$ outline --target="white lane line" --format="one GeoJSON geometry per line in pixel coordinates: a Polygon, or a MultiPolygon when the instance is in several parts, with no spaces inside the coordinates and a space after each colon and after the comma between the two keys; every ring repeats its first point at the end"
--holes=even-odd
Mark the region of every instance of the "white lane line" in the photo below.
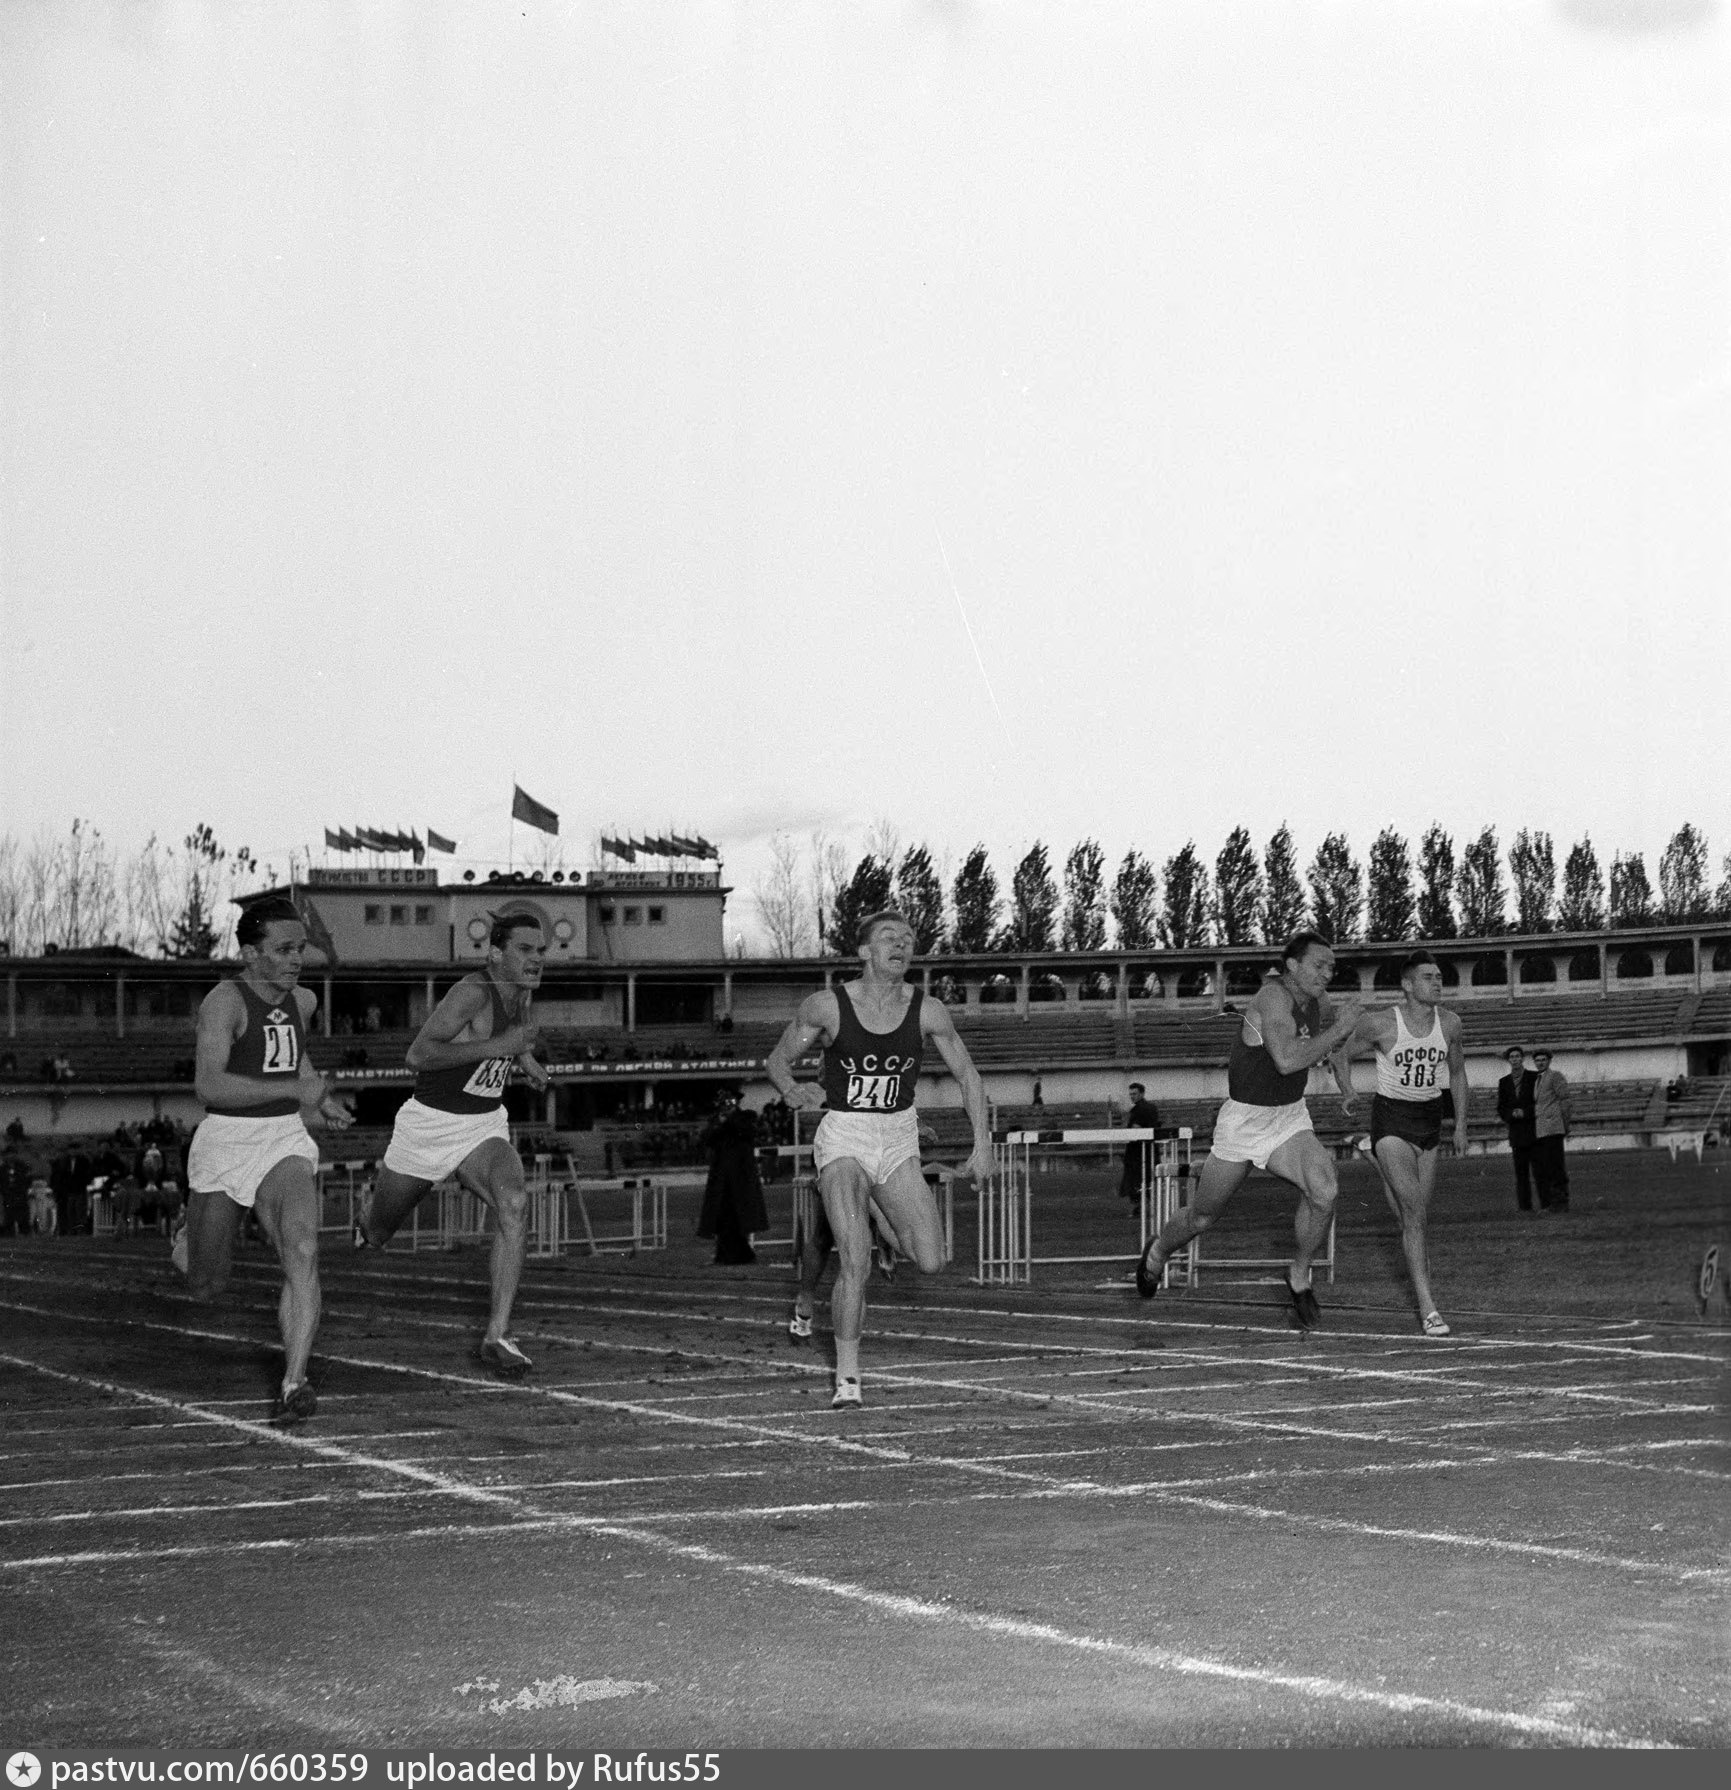
{"type": "MultiPolygon", "coordinates": [[[[1715,1568],[1674,1567],[1667,1563],[1617,1557],[1586,1550],[1566,1550],[1464,1532],[1396,1529],[1172,1491],[1161,1481],[1115,1486],[1090,1480],[1069,1480],[967,1457],[924,1456],[852,1443],[833,1435],[807,1437],[790,1432],[784,1438],[935,1472],[961,1472],[1006,1482],[1054,1496],[1139,1497],[1201,1508],[1260,1522],[1277,1521],[1333,1532],[1547,1558],[1683,1580],[1731,1581],[1731,1574],[1715,1568]]],[[[702,1418],[690,1413],[520,1386],[511,1389],[526,1396],[653,1417],[661,1421],[727,1428],[748,1427],[742,1419],[702,1418]]],[[[143,1401],[281,1439],[315,1453],[336,1452],[294,1431],[285,1436],[271,1428],[153,1394],[138,1393],[143,1401]]],[[[467,1481],[452,1480],[430,1469],[373,1457],[354,1457],[382,1470],[409,1473],[424,1483],[455,1489],[455,1495],[472,1495],[467,1481]]],[[[463,1377],[428,1369],[401,1369],[406,1373],[443,1382],[461,1381],[463,1377]]],[[[0,1356],[22,1366],[33,1366],[58,1378],[79,1379],[15,1357],[0,1356]]],[[[376,1365],[354,1358],[328,1355],[356,1366],[376,1365]]],[[[485,1494],[509,1505],[510,1492],[485,1494]]]]}
{"type": "MultiPolygon", "coordinates": [[[[777,1324],[773,1313],[785,1314],[790,1304],[785,1296],[757,1295],[731,1288],[659,1287],[591,1280],[578,1291],[569,1284],[544,1288],[531,1276],[518,1302],[519,1311],[540,1309],[565,1317],[593,1310],[598,1317],[636,1316],[661,1321],[777,1324]],[[610,1304],[619,1299],[666,1301],[660,1306],[610,1304]],[[762,1317],[741,1308],[762,1308],[762,1317]],[[741,1310],[737,1317],[716,1308],[741,1310]]],[[[1695,1350],[1637,1348],[1644,1337],[1613,1335],[1636,1326],[1639,1320],[1597,1320],[1535,1312],[1512,1314],[1460,1312],[1462,1324],[1506,1318],[1513,1323],[1578,1325],[1589,1335],[1554,1337],[1468,1333],[1441,1341],[1420,1341],[1406,1325],[1398,1330],[1325,1331],[1303,1340],[1307,1347],[1379,1342],[1430,1354],[1458,1354],[1493,1349],[1590,1352],[1626,1358],[1690,1360],[1723,1368],[1728,1356],[1695,1350]]],[[[904,1300],[885,1311],[1000,1323],[1023,1330],[1043,1324],[1162,1333],[1189,1332],[1218,1346],[1223,1331],[1289,1345],[1299,1340],[1286,1321],[1259,1324],[1249,1321],[1250,1306],[1241,1315],[1212,1319],[1181,1318],[1169,1307],[1133,1306],[1129,1314],[1018,1309],[904,1300]]],[[[433,1290],[442,1304],[472,1305],[476,1284],[443,1274],[345,1271],[341,1284],[363,1281],[373,1305],[359,1313],[342,1312],[327,1301],[327,1312],[361,1321],[417,1295],[397,1289],[419,1287],[433,1290]]],[[[58,1263],[59,1274],[0,1273],[0,1281],[15,1280],[27,1285],[64,1284],[83,1290],[108,1286],[74,1274],[70,1264],[58,1263]]],[[[269,1295],[257,1310],[274,1310],[275,1288],[269,1265],[237,1263],[237,1272],[253,1268],[260,1295],[269,1295]]],[[[178,1284],[138,1290],[171,1303],[193,1304],[178,1284]]],[[[141,1264],[137,1256],[113,1253],[96,1259],[134,1270],[141,1264]]],[[[1039,1349],[1052,1345],[999,1338],[992,1346],[1039,1349]]],[[[954,1334],[937,1333],[927,1336],[934,1343],[957,1346],[954,1334]]],[[[1341,1308],[1344,1316],[1358,1315],[1356,1308],[1341,1308]]],[[[897,1332],[912,1339],[920,1333],[897,1332]]]]}
{"type": "MultiPolygon", "coordinates": [[[[866,1457],[943,1470],[993,1474],[991,1464],[941,1456],[917,1456],[910,1450],[854,1441],[829,1433],[812,1434],[778,1425],[748,1423],[746,1419],[697,1415],[652,1402],[595,1399],[584,1395],[528,1386],[497,1388],[506,1393],[526,1393],[588,1407],[736,1432],[741,1430],[782,1441],[862,1453],[866,1457]]],[[[1198,1421],[1234,1432],[1299,1436],[1332,1442],[1357,1441],[1380,1446],[1435,1446],[1429,1437],[1407,1438],[1376,1431],[1356,1432],[1293,1424],[1283,1419],[1255,1420],[1210,1413],[1188,1415],[1198,1421]]],[[[1048,1408],[1054,1404],[1097,1415],[1106,1411],[1138,1421],[1141,1414],[1091,1398],[999,1388],[997,1394],[1048,1408]]],[[[326,1358],[359,1367],[383,1368],[407,1375],[470,1387],[477,1385],[470,1377],[328,1354],[326,1358]]],[[[979,1396],[982,1389],[959,1381],[943,1389],[979,1396]]],[[[934,1389],[930,1377],[916,1377],[912,1383],[924,1389],[934,1389]]],[[[898,1375],[873,1376],[899,1384],[898,1375]]],[[[174,1328],[127,1320],[147,1328],[174,1328]]],[[[825,1414],[814,1412],[809,1415],[820,1420],[825,1414]]]]}
{"type": "MultiPolygon", "coordinates": [[[[509,1526],[514,1536],[533,1526],[563,1527],[642,1546],[662,1555],[692,1561],[786,1588],[817,1592],[910,1619],[960,1626],[974,1632],[1056,1646],[1155,1670],[1207,1677],[1412,1714],[1430,1715],[1590,1746],[1642,1746],[1643,1740],[1558,1719],[1483,1707],[1313,1675],[1299,1675],[1067,1631],[1057,1627],[875,1590],[866,1586],[744,1559],[701,1544],[679,1542],[635,1522],[551,1516],[494,1491],[356,1454],[355,1464],[406,1475],[420,1483],[435,1481],[454,1494],[495,1508],[508,1508],[520,1519],[509,1526]]],[[[0,1360],[60,1380],[228,1425],[237,1425],[289,1447],[340,1457],[347,1452],[304,1437],[111,1382],[74,1375],[13,1355],[2,1355],[0,1360]]],[[[238,1544],[235,1551],[262,1551],[301,1543],[238,1544]]],[[[161,1550],[158,1557],[185,1556],[186,1550],[161,1550]]],[[[27,1564],[39,1567],[51,1563],[45,1558],[27,1564]]]]}

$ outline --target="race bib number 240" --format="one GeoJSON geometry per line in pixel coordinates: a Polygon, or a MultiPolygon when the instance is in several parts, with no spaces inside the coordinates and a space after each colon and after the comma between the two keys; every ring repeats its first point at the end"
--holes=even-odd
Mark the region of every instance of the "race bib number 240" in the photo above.
{"type": "Polygon", "coordinates": [[[851,1110],[894,1111],[899,1092],[900,1074],[881,1074],[877,1075],[849,1074],[847,1104],[851,1110]]]}

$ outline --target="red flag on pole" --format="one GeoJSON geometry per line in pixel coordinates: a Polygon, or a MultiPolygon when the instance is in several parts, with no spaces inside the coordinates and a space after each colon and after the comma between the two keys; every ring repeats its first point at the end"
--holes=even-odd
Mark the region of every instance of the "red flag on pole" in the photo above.
{"type": "Polygon", "coordinates": [[[559,830],[557,813],[526,794],[520,787],[514,785],[511,817],[552,835],[557,835],[559,830]]]}

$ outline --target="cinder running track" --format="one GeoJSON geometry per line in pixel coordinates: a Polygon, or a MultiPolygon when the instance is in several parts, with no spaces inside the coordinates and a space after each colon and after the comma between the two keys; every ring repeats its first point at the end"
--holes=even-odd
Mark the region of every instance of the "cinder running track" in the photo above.
{"type": "Polygon", "coordinates": [[[8,1596],[0,1679],[17,1744],[659,1746],[1727,1745],[1726,1330],[1498,1312],[1460,1315],[1454,1340],[1425,1343],[1404,1314],[1355,1304],[1348,1253],[1319,1333],[1295,1333],[1268,1288],[1141,1302],[1104,1274],[1006,1295],[946,1276],[872,1288],[863,1412],[831,1413],[827,1360],[786,1340],[787,1267],[713,1268],[693,1241],[654,1256],[530,1266],[516,1328],[541,1370],[521,1389],[495,1384],[471,1359],[484,1307],[484,1255],[326,1253],[318,1418],[289,1433],[264,1423],[275,1366],[275,1271],[254,1248],[222,1308],[190,1305],[159,1243],[79,1240],[0,1245],[0,1580],[8,1596]]]}

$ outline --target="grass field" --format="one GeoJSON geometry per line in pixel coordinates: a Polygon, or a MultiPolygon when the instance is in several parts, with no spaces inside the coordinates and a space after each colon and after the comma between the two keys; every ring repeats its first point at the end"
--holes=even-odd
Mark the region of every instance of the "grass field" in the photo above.
{"type": "MultiPolygon", "coordinates": [[[[276,1276],[255,1249],[223,1308],[192,1307],[155,1241],[25,1240],[0,1245],[0,1575],[13,1617],[0,1630],[0,1682],[18,1744],[220,1746],[1722,1746],[1730,1744],[1724,1310],[1697,1316],[1694,1279],[1709,1242],[1731,1251],[1726,1170],[1650,1156],[1580,1158],[1569,1216],[1517,1215],[1505,1162],[1446,1164],[1433,1222],[1434,1280],[1454,1337],[1419,1338],[1392,1221],[1364,1165],[1344,1166],[1338,1271],[1317,1333],[1294,1332],[1269,1277],[1208,1271],[1201,1286],[1142,1302],[1124,1283],[1135,1229],[1103,1174],[1054,1174],[1036,1195],[1035,1253],[1123,1243],[1122,1264],[1042,1269],[1015,1291],[973,1286],[971,1203],[958,1202],[958,1263],[940,1276],[874,1282],[864,1354],[866,1409],[832,1413],[826,1350],[789,1344],[787,1257],[717,1269],[677,1203],[667,1251],[531,1264],[517,1326],[539,1369],[525,1387],[493,1383],[471,1360],[485,1306],[483,1251],[326,1255],[318,1418],[289,1433],[269,1428],[276,1276]]],[[[1274,1253],[1290,1225],[1290,1197],[1249,1187],[1214,1235],[1220,1253],[1274,1253]]]]}

